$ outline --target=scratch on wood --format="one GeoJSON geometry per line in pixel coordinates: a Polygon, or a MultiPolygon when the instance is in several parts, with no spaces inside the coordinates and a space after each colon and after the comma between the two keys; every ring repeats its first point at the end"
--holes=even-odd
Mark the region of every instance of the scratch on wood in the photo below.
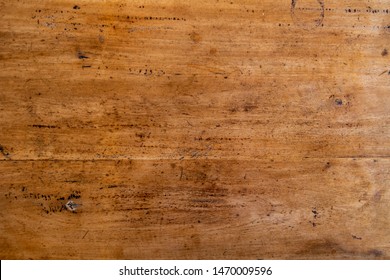
{"type": "Polygon", "coordinates": [[[89,231],[88,229],[82,238],[83,240],[89,232],[89,231]]]}

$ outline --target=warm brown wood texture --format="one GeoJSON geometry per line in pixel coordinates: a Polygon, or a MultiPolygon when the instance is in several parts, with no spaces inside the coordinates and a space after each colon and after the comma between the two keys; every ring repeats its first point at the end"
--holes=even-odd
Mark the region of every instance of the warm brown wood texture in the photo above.
{"type": "Polygon", "coordinates": [[[0,259],[390,259],[390,110],[390,1],[283,0],[207,1],[134,1],[2,0],[0,7],[0,259]]]}

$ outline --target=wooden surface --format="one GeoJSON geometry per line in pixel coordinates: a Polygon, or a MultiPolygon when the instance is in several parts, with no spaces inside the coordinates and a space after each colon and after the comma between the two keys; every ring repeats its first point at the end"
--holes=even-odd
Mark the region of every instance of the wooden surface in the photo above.
{"type": "Polygon", "coordinates": [[[283,0],[207,1],[135,1],[1,0],[0,8],[0,259],[390,259],[390,118],[390,1],[283,0]]]}

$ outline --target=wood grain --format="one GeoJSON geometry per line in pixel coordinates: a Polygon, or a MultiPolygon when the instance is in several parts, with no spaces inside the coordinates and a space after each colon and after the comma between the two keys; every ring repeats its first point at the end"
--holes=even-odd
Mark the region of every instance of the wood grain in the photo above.
{"type": "Polygon", "coordinates": [[[390,259],[390,97],[390,4],[389,0],[363,1],[302,0],[188,1],[85,1],[52,0],[36,1],[0,1],[0,259],[390,259]]]}

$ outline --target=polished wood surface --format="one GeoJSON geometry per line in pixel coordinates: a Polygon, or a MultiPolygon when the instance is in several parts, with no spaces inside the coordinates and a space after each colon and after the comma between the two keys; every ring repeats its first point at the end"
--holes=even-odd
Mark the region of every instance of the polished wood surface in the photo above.
{"type": "Polygon", "coordinates": [[[390,1],[283,0],[207,1],[134,1],[2,0],[0,7],[0,259],[390,259],[390,96],[390,1]]]}

